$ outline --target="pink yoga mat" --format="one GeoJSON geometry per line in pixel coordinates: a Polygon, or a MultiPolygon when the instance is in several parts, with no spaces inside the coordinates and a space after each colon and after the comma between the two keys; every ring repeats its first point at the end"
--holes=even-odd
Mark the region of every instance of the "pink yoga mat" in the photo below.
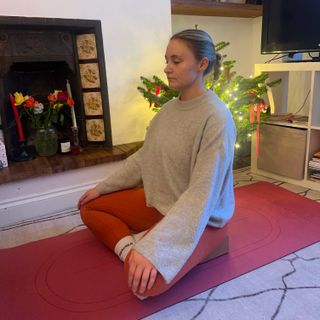
{"type": "Polygon", "coordinates": [[[252,270],[320,240],[320,204],[295,194],[273,184],[261,182],[236,189],[236,212],[229,225],[230,253],[214,260],[198,266],[170,290],[161,296],[140,301],[132,295],[127,286],[123,271],[123,265],[114,254],[110,252],[95,239],[87,229],[70,234],[39,241],[13,248],[0,250],[0,319],[24,320],[51,319],[57,320],[74,319],[80,320],[121,319],[139,319],[252,270]]]}

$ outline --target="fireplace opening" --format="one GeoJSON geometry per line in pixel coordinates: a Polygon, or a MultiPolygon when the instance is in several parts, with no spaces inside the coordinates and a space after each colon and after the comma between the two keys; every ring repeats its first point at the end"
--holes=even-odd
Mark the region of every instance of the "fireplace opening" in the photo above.
{"type": "MultiPolygon", "coordinates": [[[[66,81],[68,80],[72,88],[77,88],[77,81],[75,73],[71,70],[65,61],[57,61],[55,62],[21,62],[15,63],[10,67],[9,71],[4,77],[4,81],[3,86],[7,109],[5,122],[9,124],[9,130],[7,138],[11,147],[8,151],[10,155],[13,153],[14,143],[18,138],[18,133],[15,126],[15,120],[13,110],[10,105],[10,94],[17,92],[31,96],[36,100],[44,104],[48,103],[48,95],[56,90],[66,91],[66,81]]],[[[72,127],[71,110],[65,106],[60,111],[63,115],[64,123],[56,123],[55,125],[59,139],[72,136],[71,127],[72,127]]],[[[21,121],[25,137],[27,139],[29,148],[34,152],[32,147],[34,143],[34,131],[31,125],[30,119],[24,116],[21,121]]],[[[81,121],[81,114],[78,109],[78,120],[80,145],[85,146],[83,127],[81,121]]],[[[72,95],[76,106],[81,105],[79,90],[73,90],[72,95]]]]}
{"type": "MultiPolygon", "coordinates": [[[[30,95],[40,102],[46,102],[48,95],[56,90],[66,90],[67,79],[72,90],[72,97],[75,103],[74,112],[78,130],[78,136],[81,147],[94,146],[112,146],[110,118],[102,34],[100,20],[60,19],[15,17],[8,17],[0,16],[0,108],[1,124],[0,128],[3,132],[7,151],[9,159],[13,160],[18,140],[18,129],[9,95],[19,91],[24,95],[30,95]]],[[[64,124],[57,127],[60,136],[71,135],[72,119],[70,112],[67,108],[64,112],[64,124]]],[[[32,145],[32,130],[29,119],[22,118],[21,123],[30,144],[32,145]]]]}

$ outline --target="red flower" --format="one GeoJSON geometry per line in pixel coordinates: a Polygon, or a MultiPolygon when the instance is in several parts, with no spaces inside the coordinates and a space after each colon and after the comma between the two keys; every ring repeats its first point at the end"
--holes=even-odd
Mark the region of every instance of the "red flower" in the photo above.
{"type": "Polygon", "coordinates": [[[159,86],[157,86],[156,89],[155,93],[157,97],[159,95],[161,91],[161,87],[159,86]]]}
{"type": "Polygon", "coordinates": [[[30,97],[26,100],[25,101],[24,106],[27,108],[34,108],[36,103],[38,102],[32,97],[30,97]]]}
{"type": "Polygon", "coordinates": [[[71,107],[74,106],[74,100],[72,98],[68,97],[67,100],[67,105],[71,107]]]}
{"type": "Polygon", "coordinates": [[[57,98],[57,99],[61,101],[61,100],[64,101],[62,100],[67,100],[68,96],[66,92],[60,91],[59,93],[58,91],[57,98]]]}
{"type": "Polygon", "coordinates": [[[47,98],[48,98],[49,102],[52,103],[53,103],[57,100],[55,95],[51,93],[50,93],[47,98]]]}

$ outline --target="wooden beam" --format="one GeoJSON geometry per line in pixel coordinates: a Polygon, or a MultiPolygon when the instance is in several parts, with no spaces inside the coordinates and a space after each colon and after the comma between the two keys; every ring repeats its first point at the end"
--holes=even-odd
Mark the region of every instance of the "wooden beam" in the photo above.
{"type": "Polygon", "coordinates": [[[188,15],[211,16],[238,17],[251,18],[262,16],[262,5],[247,4],[229,3],[224,2],[224,3],[209,1],[183,0],[171,0],[171,8],[172,14],[181,15],[188,15]]]}

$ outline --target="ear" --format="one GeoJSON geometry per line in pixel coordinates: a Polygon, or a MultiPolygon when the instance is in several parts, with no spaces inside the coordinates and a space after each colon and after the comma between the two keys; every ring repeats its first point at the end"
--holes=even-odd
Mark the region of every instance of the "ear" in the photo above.
{"type": "Polygon", "coordinates": [[[204,72],[208,67],[209,63],[209,61],[207,57],[203,57],[205,58],[202,58],[199,64],[199,70],[204,72]]]}

